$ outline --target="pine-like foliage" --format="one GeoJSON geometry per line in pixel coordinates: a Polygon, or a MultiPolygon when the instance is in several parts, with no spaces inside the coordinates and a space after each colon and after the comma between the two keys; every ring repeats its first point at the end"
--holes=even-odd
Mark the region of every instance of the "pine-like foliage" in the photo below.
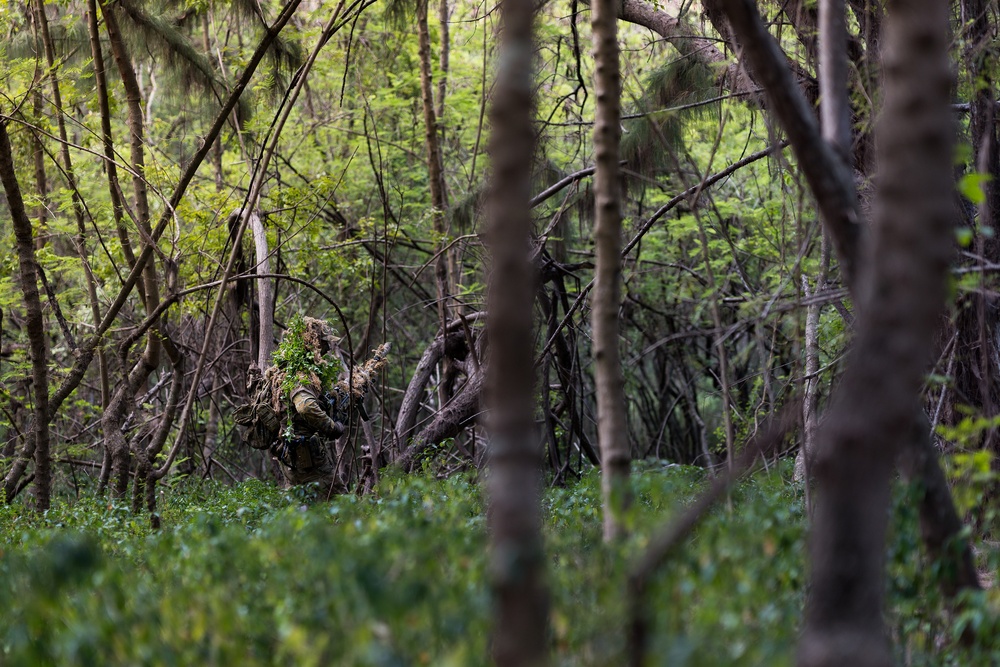
{"type": "Polygon", "coordinates": [[[621,142],[621,155],[631,169],[647,175],[653,175],[675,167],[669,155],[682,144],[684,123],[695,116],[718,112],[718,104],[708,104],[682,109],[677,109],[709,100],[718,94],[713,72],[702,64],[686,58],[677,58],[652,71],[646,81],[645,92],[636,102],[634,110],[625,115],[644,114],[644,116],[623,121],[625,131],[621,142]]]}
{"type": "MultiPolygon", "coordinates": [[[[195,48],[192,42],[167,15],[152,11],[152,5],[139,3],[134,0],[120,0],[112,6],[118,12],[121,25],[134,28],[124,31],[131,47],[130,51],[140,57],[147,55],[166,62],[168,71],[177,81],[181,90],[189,93],[195,90],[202,92],[210,99],[222,100],[225,96],[226,86],[217,67],[207,54],[195,48]]],[[[249,117],[249,106],[243,101],[237,109],[237,116],[241,124],[249,117]]]]}

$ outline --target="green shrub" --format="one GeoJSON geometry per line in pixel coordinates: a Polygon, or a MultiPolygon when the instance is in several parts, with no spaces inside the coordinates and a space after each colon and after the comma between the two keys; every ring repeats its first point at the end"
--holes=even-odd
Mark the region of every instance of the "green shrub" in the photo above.
{"type": "MultiPolygon", "coordinates": [[[[484,502],[479,484],[465,477],[388,476],[372,497],[341,496],[330,502],[310,502],[308,489],[287,492],[256,481],[233,487],[188,484],[163,495],[163,529],[150,531],[147,519],[95,497],[58,505],[41,517],[12,506],[0,508],[0,572],[5,623],[0,628],[0,665],[487,665],[490,608],[484,502]]],[[[789,471],[783,466],[739,484],[710,514],[651,582],[650,599],[653,616],[652,665],[791,665],[806,586],[805,527],[801,488],[789,482],[789,471]]],[[[593,472],[571,487],[547,490],[544,503],[554,665],[621,665],[625,648],[625,569],[662,523],[679,512],[705,487],[705,473],[699,469],[642,465],[633,478],[636,502],[627,519],[632,530],[629,540],[612,548],[602,544],[599,474],[593,472]]],[[[988,593],[967,596],[959,612],[951,614],[937,591],[935,566],[925,566],[911,491],[899,488],[889,549],[888,622],[906,665],[988,664],[997,657],[995,597],[988,593]],[[962,649],[956,639],[964,632],[973,640],[962,649]]]]}

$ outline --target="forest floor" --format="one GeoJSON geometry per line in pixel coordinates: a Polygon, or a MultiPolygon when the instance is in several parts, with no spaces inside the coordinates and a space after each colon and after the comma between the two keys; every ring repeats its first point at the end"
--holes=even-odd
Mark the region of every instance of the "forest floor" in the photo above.
{"type": "MultiPolygon", "coordinates": [[[[177,480],[162,493],[162,529],[151,531],[148,518],[93,496],[58,503],[41,518],[16,505],[0,509],[0,601],[7,620],[0,629],[0,663],[7,665],[485,665],[489,630],[488,547],[482,490],[477,480],[465,475],[442,480],[426,475],[382,478],[377,494],[316,503],[305,490],[284,491],[259,481],[228,487],[177,480]]],[[[802,490],[784,464],[750,477],[708,516],[652,583],[654,665],[791,665],[807,583],[806,540],[802,490]]],[[[548,489],[544,500],[553,661],[556,665],[623,665],[626,612],[624,572],[658,529],[702,492],[707,478],[701,469],[641,464],[633,478],[637,501],[628,518],[630,538],[612,548],[601,542],[600,484],[596,471],[569,487],[548,489]]],[[[906,488],[899,487],[888,551],[887,620],[902,665],[992,665],[1000,654],[995,589],[965,597],[955,613],[937,592],[935,566],[928,567],[921,550],[918,522],[906,488]],[[971,627],[974,645],[962,647],[954,640],[971,627]]],[[[977,543],[981,562],[996,573],[997,543],[977,543]]]]}

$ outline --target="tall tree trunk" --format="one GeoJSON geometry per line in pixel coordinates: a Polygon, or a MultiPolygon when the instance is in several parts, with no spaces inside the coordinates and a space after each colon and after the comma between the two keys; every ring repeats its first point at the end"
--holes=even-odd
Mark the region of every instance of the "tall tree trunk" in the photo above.
{"type": "Polygon", "coordinates": [[[533,423],[534,399],[532,316],[535,275],[529,258],[531,222],[529,203],[534,131],[532,125],[532,26],[534,3],[530,0],[503,0],[501,7],[501,50],[490,115],[492,123],[491,151],[494,172],[488,210],[493,266],[489,277],[487,333],[492,350],[488,367],[487,399],[491,434],[488,521],[490,530],[494,619],[492,655],[495,665],[528,666],[545,664],[548,600],[543,581],[544,560],[540,510],[542,449],[533,423]]]}
{"type": "MultiPolygon", "coordinates": [[[[83,267],[92,316],[96,325],[101,319],[95,279],[91,268],[86,249],[86,223],[84,207],[80,197],[73,164],[69,150],[69,144],[62,102],[61,92],[56,70],[55,51],[48,24],[43,0],[34,0],[34,15],[42,40],[48,68],[53,99],[53,103],[60,139],[60,154],[68,186],[71,191],[71,198],[77,226],[77,234],[74,240],[74,247],[83,267]]],[[[107,363],[103,349],[98,349],[98,358],[102,397],[102,406],[107,405],[109,394],[109,384],[107,363]]]]}
{"type": "Polygon", "coordinates": [[[31,223],[26,213],[13,162],[12,149],[5,122],[0,122],[0,175],[10,211],[16,240],[19,268],[19,279],[26,310],[26,326],[30,348],[34,402],[32,431],[26,439],[23,449],[4,481],[5,497],[8,503],[13,499],[21,477],[30,459],[34,456],[35,466],[34,490],[36,509],[43,511],[49,508],[51,489],[51,460],[49,444],[49,412],[46,335],[37,284],[35,249],[31,223]]]}
{"type": "Polygon", "coordinates": [[[850,664],[859,667],[888,667],[892,662],[882,618],[883,568],[890,480],[896,455],[906,446],[945,296],[945,282],[953,224],[952,127],[949,106],[951,81],[948,57],[948,4],[940,0],[889,2],[885,58],[885,105],[879,127],[881,174],[875,208],[874,250],[862,279],[867,288],[859,322],[859,334],[850,364],[819,435],[814,469],[818,491],[811,544],[812,586],[797,663],[803,667],[830,667],[850,664]]]}
{"type": "Polygon", "coordinates": [[[422,104],[425,124],[425,142],[431,199],[433,228],[439,239],[435,261],[435,276],[437,291],[439,322],[441,331],[445,331],[452,309],[450,301],[451,291],[451,281],[448,270],[448,258],[445,217],[446,201],[438,127],[434,104],[430,38],[428,18],[428,0],[418,0],[416,13],[418,36],[422,104]]]}
{"type": "MultiPolygon", "coordinates": [[[[155,244],[150,222],[150,213],[144,163],[144,114],[142,108],[142,98],[135,70],[127,50],[115,12],[105,4],[100,4],[114,58],[125,89],[130,140],[130,155],[135,213],[143,247],[155,244]]],[[[145,292],[140,295],[148,312],[152,312],[159,303],[159,286],[155,260],[151,257],[145,264],[143,276],[145,292]]],[[[148,360],[154,367],[158,365],[159,356],[158,333],[152,329],[147,339],[147,350],[148,360]]]]}
{"type": "MultiPolygon", "coordinates": [[[[851,162],[851,113],[848,68],[846,9],[844,0],[822,0],[819,7],[818,62],[820,97],[820,124],[822,137],[847,166],[851,162]]],[[[803,425],[802,446],[796,461],[796,476],[808,480],[808,458],[813,451],[816,431],[819,383],[818,372],[818,330],[821,307],[818,303],[807,306],[805,338],[805,380],[803,384],[803,425]]],[[[828,238],[824,229],[822,239],[822,259],[813,294],[823,289],[827,280],[830,256],[828,238]]],[[[810,294],[808,279],[803,275],[803,293],[807,298],[810,294]]],[[[811,506],[811,496],[807,485],[806,493],[807,505],[811,506]]]]}
{"type": "MultiPolygon", "coordinates": [[[[134,67],[129,56],[114,9],[101,4],[112,52],[125,89],[130,139],[130,158],[132,170],[133,200],[137,222],[144,248],[156,244],[150,223],[150,213],[144,165],[144,124],[141,95],[134,67]]],[[[119,430],[133,403],[133,398],[159,365],[161,328],[157,324],[152,326],[146,336],[146,345],[140,360],[134,364],[118,387],[102,417],[106,447],[111,447],[113,490],[115,497],[124,497],[129,477],[130,457],[128,441],[119,430]]],[[[143,300],[147,313],[152,313],[159,303],[159,286],[155,259],[151,255],[144,266],[143,279],[145,291],[143,300]]]]}
{"type": "MultiPolygon", "coordinates": [[[[766,89],[771,109],[788,132],[799,159],[799,163],[809,181],[824,223],[841,263],[841,272],[859,308],[867,307],[866,293],[858,281],[858,269],[863,263],[862,249],[867,249],[869,240],[863,226],[855,224],[862,219],[852,183],[842,162],[816,129],[811,113],[774,40],[768,33],[754,4],[748,0],[705,0],[705,4],[716,12],[723,12],[738,38],[748,66],[764,74],[759,79],[766,89]]],[[[882,36],[882,8],[867,5],[861,0],[850,0],[853,9],[864,29],[868,46],[881,52],[882,36]]],[[[927,464],[916,470],[922,475],[921,483],[934,497],[951,504],[950,512],[955,513],[949,494],[940,488],[940,470],[936,457],[931,456],[927,464]]],[[[937,516],[921,515],[922,524],[938,526],[944,533],[933,537],[942,541],[965,541],[959,531],[949,532],[958,524],[939,521],[937,516]]],[[[930,538],[924,543],[932,555],[939,551],[930,538]]],[[[921,503],[921,512],[930,510],[930,503],[921,503]]],[[[908,450],[908,455],[921,455],[919,451],[908,450]]]]}
{"type": "Polygon", "coordinates": [[[847,49],[848,39],[845,0],[821,0],[818,20],[819,28],[819,73],[821,132],[823,137],[834,149],[848,167],[850,163],[851,149],[851,112],[849,79],[848,75],[849,61],[847,49]]]}
{"type": "MultiPolygon", "coordinates": [[[[87,11],[89,35],[98,102],[101,118],[101,131],[102,145],[105,158],[104,167],[106,171],[113,216],[115,221],[118,237],[122,247],[123,254],[130,269],[135,265],[136,261],[124,215],[124,207],[118,175],[114,145],[112,135],[110,106],[105,62],[100,37],[97,0],[88,0],[88,7],[87,11]]],[[[140,277],[137,283],[140,295],[145,294],[145,288],[140,277]]]]}
{"type": "Polygon", "coordinates": [[[592,29],[596,71],[595,86],[597,101],[594,132],[595,168],[594,184],[596,268],[592,307],[593,344],[597,397],[599,446],[601,451],[605,542],[623,537],[624,531],[622,515],[629,503],[628,483],[630,459],[624,392],[624,381],[618,344],[620,324],[619,311],[621,300],[621,191],[618,168],[621,129],[619,49],[617,39],[617,6],[614,0],[592,0],[592,29]]]}
{"type": "MultiPolygon", "coordinates": [[[[110,200],[117,233],[123,254],[130,269],[135,268],[136,260],[125,219],[123,198],[117,168],[111,124],[111,116],[105,63],[99,28],[98,7],[97,0],[88,0],[88,26],[96,88],[101,119],[101,135],[110,200]]],[[[98,480],[98,493],[103,495],[109,482],[114,460],[111,442],[105,436],[102,457],[102,463],[98,480]]],[[[141,301],[145,298],[145,286],[142,274],[137,277],[136,284],[141,301]]],[[[110,395],[103,403],[104,415],[108,414],[112,399],[110,395]]]]}

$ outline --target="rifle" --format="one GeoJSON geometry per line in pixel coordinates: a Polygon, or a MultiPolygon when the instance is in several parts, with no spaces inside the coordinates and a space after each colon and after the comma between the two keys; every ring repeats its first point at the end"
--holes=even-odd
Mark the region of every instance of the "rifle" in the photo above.
{"type": "Polygon", "coordinates": [[[374,383],[378,373],[387,363],[387,356],[391,347],[391,343],[384,343],[373,351],[373,356],[364,363],[354,367],[350,382],[342,380],[335,384],[332,389],[323,395],[328,406],[328,413],[333,420],[342,423],[347,422],[351,408],[357,409],[362,419],[367,422],[370,418],[364,407],[363,400],[374,383]]]}

